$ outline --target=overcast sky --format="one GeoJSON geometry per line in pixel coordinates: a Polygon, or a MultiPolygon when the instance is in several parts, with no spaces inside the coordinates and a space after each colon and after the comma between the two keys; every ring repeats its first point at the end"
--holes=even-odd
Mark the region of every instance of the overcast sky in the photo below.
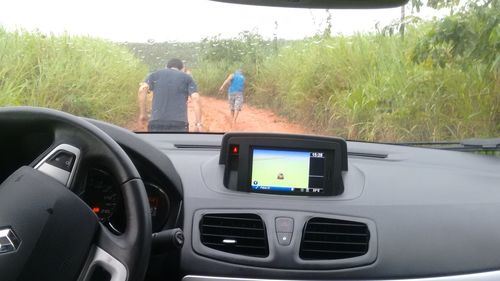
{"type": "MultiPolygon", "coordinates": [[[[9,30],[21,29],[32,30],[38,29],[42,32],[59,34],[65,32],[74,35],[88,35],[121,42],[172,41],[196,41],[206,37],[220,34],[223,37],[231,37],[244,30],[256,30],[267,38],[272,38],[275,31],[275,21],[278,22],[278,37],[288,39],[298,39],[312,35],[324,26],[327,15],[325,10],[258,7],[221,3],[204,0],[47,0],[15,0],[3,2],[0,6],[0,25],[9,30]]],[[[333,32],[347,35],[357,32],[375,31],[375,25],[378,21],[382,27],[400,17],[400,8],[375,10],[331,10],[333,18],[333,32]]],[[[419,16],[430,18],[439,14],[433,11],[425,10],[419,16]]]]}

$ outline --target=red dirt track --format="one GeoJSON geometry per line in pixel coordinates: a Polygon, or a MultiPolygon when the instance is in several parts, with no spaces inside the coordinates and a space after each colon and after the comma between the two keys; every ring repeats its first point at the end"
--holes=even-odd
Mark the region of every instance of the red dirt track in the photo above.
{"type": "MultiPolygon", "coordinates": [[[[245,104],[239,115],[237,122],[234,126],[231,126],[231,120],[229,108],[227,101],[209,97],[202,97],[201,101],[202,105],[202,116],[203,128],[202,132],[271,132],[294,133],[304,133],[307,131],[299,125],[290,123],[286,119],[279,117],[269,110],[259,109],[245,104]]],[[[142,123],[138,122],[136,116],[136,120],[131,122],[127,127],[133,131],[147,131],[147,122],[142,123]]],[[[188,101],[188,117],[190,125],[190,131],[194,133],[194,113],[192,104],[188,101]]]]}

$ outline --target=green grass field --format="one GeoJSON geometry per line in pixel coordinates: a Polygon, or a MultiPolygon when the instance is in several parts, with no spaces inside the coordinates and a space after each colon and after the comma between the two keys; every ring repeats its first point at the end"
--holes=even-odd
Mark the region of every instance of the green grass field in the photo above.
{"type": "Polygon", "coordinates": [[[259,186],[285,187],[302,188],[308,188],[309,178],[309,168],[310,162],[309,157],[309,153],[305,152],[284,152],[264,150],[254,150],[252,170],[252,184],[257,180],[259,186]],[[280,175],[283,175],[282,179],[280,179],[280,175]]]}
{"type": "Polygon", "coordinates": [[[112,42],[96,38],[64,35],[59,36],[42,34],[35,32],[7,32],[0,27],[0,106],[17,106],[21,105],[47,107],[68,112],[76,115],[98,119],[125,126],[131,119],[137,115],[137,91],[139,82],[143,80],[147,73],[147,67],[126,48],[112,42]]]}
{"type": "Polygon", "coordinates": [[[270,109],[275,113],[302,125],[315,134],[337,136],[354,140],[393,142],[440,141],[474,138],[499,137],[500,130],[500,0],[489,1],[489,5],[477,5],[483,1],[471,1],[467,9],[447,17],[406,26],[405,36],[381,30],[371,33],[360,33],[349,36],[320,34],[302,40],[273,42],[267,41],[257,34],[244,34],[231,40],[213,39],[208,41],[208,52],[193,70],[193,74],[204,94],[217,96],[218,88],[229,72],[241,67],[247,78],[245,101],[257,107],[270,109]]]}
{"type": "Polygon", "coordinates": [[[268,109],[292,122],[300,124],[312,134],[336,136],[354,140],[397,142],[425,142],[494,137],[500,136],[500,17],[499,0],[495,0],[484,6],[471,5],[467,10],[448,17],[407,26],[404,38],[398,35],[380,31],[349,36],[332,35],[328,32],[300,40],[269,40],[254,32],[243,32],[231,39],[215,37],[192,43],[118,43],[91,37],[43,34],[39,32],[7,31],[0,26],[0,106],[16,106],[23,105],[48,107],[125,126],[137,117],[137,84],[152,70],[164,67],[166,60],[176,56],[187,61],[202,95],[219,97],[219,87],[230,72],[241,67],[246,75],[245,103],[261,108],[268,109]]]}

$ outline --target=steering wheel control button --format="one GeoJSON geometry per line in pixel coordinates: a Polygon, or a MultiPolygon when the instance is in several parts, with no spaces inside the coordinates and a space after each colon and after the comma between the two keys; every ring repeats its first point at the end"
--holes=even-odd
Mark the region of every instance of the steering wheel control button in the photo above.
{"type": "Polygon", "coordinates": [[[48,163],[44,163],[37,169],[40,171],[52,177],[64,185],[68,183],[70,176],[70,172],[64,170],[48,163]]]}
{"type": "Polygon", "coordinates": [[[0,254],[8,253],[16,251],[18,249],[21,242],[19,238],[17,236],[12,229],[8,228],[4,229],[0,229],[0,254]]]}
{"type": "Polygon", "coordinates": [[[61,150],[57,152],[46,162],[49,164],[68,172],[71,172],[73,166],[76,158],[74,154],[63,150],[61,150]]]}
{"type": "Polygon", "coordinates": [[[61,183],[67,186],[71,185],[73,178],[75,174],[75,166],[79,162],[80,156],[80,149],[68,144],[61,144],[55,148],[37,164],[33,167],[38,170],[55,179],[61,183]]]}
{"type": "Polygon", "coordinates": [[[293,233],[294,223],[294,222],[293,218],[285,217],[277,217],[275,220],[275,225],[277,234],[278,233],[293,233]]]}
{"type": "Polygon", "coordinates": [[[291,244],[290,243],[292,238],[292,233],[284,233],[278,232],[277,235],[278,243],[283,246],[287,246],[291,244]]]}

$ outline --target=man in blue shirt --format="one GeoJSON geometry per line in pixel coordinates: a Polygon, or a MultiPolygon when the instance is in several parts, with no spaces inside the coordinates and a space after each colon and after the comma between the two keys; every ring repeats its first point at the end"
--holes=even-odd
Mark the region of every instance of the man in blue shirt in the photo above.
{"type": "Polygon", "coordinates": [[[138,94],[139,95],[140,121],[142,122],[147,120],[146,113],[146,96],[148,92],[153,91],[152,111],[148,126],[148,131],[157,131],[164,132],[168,131],[183,132],[187,132],[189,128],[187,113],[187,103],[188,97],[191,97],[195,113],[195,130],[198,131],[202,128],[201,119],[201,109],[200,98],[196,84],[191,76],[181,71],[185,67],[180,59],[173,59],[168,62],[166,69],[159,70],[150,74],[140,86],[138,94]]]}
{"type": "Polygon", "coordinates": [[[239,113],[241,110],[244,101],[243,96],[245,85],[245,77],[240,69],[229,75],[220,88],[218,93],[222,94],[225,87],[229,84],[228,93],[228,100],[230,107],[232,120],[233,124],[235,124],[239,113]]]}

